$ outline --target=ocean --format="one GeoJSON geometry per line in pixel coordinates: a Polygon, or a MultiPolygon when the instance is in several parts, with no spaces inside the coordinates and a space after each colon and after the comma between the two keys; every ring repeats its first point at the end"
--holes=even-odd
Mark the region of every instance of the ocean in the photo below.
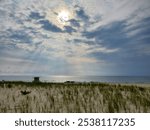
{"type": "MultiPolygon", "coordinates": [[[[148,83],[149,85],[150,81],[150,76],[38,76],[40,77],[40,81],[45,82],[63,82],[68,81],[85,82],[99,82],[116,83],[148,83]]],[[[34,77],[35,76],[19,76],[21,75],[13,76],[2,76],[1,74],[0,79],[1,82],[3,80],[8,81],[33,81],[34,77]]]]}

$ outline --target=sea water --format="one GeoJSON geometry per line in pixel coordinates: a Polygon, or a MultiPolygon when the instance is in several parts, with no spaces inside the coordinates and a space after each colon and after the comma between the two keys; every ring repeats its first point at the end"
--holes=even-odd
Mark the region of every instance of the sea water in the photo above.
{"type": "MultiPolygon", "coordinates": [[[[150,83],[150,76],[41,76],[37,75],[36,77],[38,76],[40,77],[40,81],[47,82],[63,82],[67,81],[84,82],[100,82],[117,83],[150,83]]],[[[28,76],[18,75],[12,76],[8,75],[2,76],[1,74],[0,79],[0,81],[4,80],[7,81],[33,81],[33,80],[35,76],[30,76],[32,75],[28,76]]]]}

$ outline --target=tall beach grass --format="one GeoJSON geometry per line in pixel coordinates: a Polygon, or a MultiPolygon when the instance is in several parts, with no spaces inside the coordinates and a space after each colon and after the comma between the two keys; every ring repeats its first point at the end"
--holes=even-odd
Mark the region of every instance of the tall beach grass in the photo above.
{"type": "Polygon", "coordinates": [[[119,85],[113,85],[102,83],[38,83],[16,82],[4,82],[6,83],[0,82],[0,112],[7,113],[35,113],[77,113],[75,112],[82,113],[109,113],[107,112],[114,113],[127,112],[131,113],[142,112],[150,112],[150,88],[146,88],[134,86],[130,85],[131,86],[119,85]],[[32,93],[24,95],[20,91],[28,91],[32,93]]]}

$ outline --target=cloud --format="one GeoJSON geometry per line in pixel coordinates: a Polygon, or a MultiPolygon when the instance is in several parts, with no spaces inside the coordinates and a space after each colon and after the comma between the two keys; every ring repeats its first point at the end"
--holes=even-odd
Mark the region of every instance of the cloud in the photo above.
{"type": "Polygon", "coordinates": [[[76,30],[70,26],[64,26],[65,30],[65,32],[69,33],[70,34],[77,31],[78,30],[76,30]]]}
{"type": "Polygon", "coordinates": [[[36,19],[36,20],[40,19],[44,19],[44,15],[43,17],[40,13],[36,12],[30,12],[32,13],[28,16],[32,19],[36,19]]]}
{"type": "Polygon", "coordinates": [[[43,29],[54,32],[62,32],[61,28],[58,27],[51,23],[49,22],[51,21],[46,20],[42,20],[38,22],[42,25],[42,27],[43,29]]]}
{"type": "Polygon", "coordinates": [[[58,0],[53,1],[47,0],[39,0],[35,2],[35,0],[28,0],[14,1],[10,0],[4,1],[0,1],[0,63],[2,69],[8,69],[3,64],[9,64],[13,66],[7,73],[17,73],[17,68],[19,65],[23,66],[22,70],[18,70],[18,73],[37,73],[62,74],[98,74],[98,72],[102,72],[103,74],[114,73],[128,73],[133,69],[135,73],[141,65],[142,70],[138,73],[146,72],[145,69],[148,70],[147,65],[150,65],[147,59],[150,54],[149,42],[150,40],[150,23],[150,5],[149,0],[144,0],[140,1],[134,0],[84,0],[80,1],[72,0],[73,1],[65,0],[62,1],[58,0]],[[58,15],[61,10],[68,10],[70,13],[70,20],[62,24],[58,19],[58,15]],[[43,65],[47,69],[43,70],[38,70],[38,68],[42,68],[43,65]],[[135,70],[133,66],[139,63],[140,64],[135,70]],[[126,66],[129,68],[125,70],[120,69],[126,66]],[[26,70],[32,67],[31,71],[26,70]],[[20,61],[26,59],[28,59],[23,62],[20,61]],[[9,63],[9,59],[13,58],[9,63]],[[33,60],[33,63],[29,62],[33,60]]]}
{"type": "Polygon", "coordinates": [[[149,0],[138,1],[138,2],[135,0],[130,1],[128,0],[109,0],[111,1],[103,0],[96,0],[92,1],[88,0],[87,1],[83,0],[84,1],[79,1],[79,5],[82,7],[84,7],[85,12],[89,15],[90,19],[90,20],[94,21],[94,24],[89,25],[89,30],[92,30],[97,28],[103,26],[110,24],[114,22],[118,22],[126,20],[128,24],[130,24],[134,25],[139,21],[149,16],[149,14],[148,14],[150,6],[149,5],[149,0]]]}
{"type": "Polygon", "coordinates": [[[11,75],[22,74],[20,75],[25,74],[31,74],[33,75],[37,73],[37,74],[42,72],[46,73],[49,69],[49,66],[41,64],[40,62],[36,62],[28,59],[16,58],[8,58],[10,57],[6,58],[7,57],[3,58],[0,58],[0,69],[1,75],[5,75],[7,74],[11,75]]]}
{"type": "Polygon", "coordinates": [[[133,26],[134,25],[130,26],[131,25],[128,26],[127,24],[127,28],[126,26],[125,31],[130,38],[130,36],[133,37],[139,35],[138,38],[139,38],[140,35],[141,38],[142,35],[146,36],[144,35],[149,35],[149,32],[148,32],[150,28],[149,21],[150,23],[150,17],[146,17],[148,18],[145,18],[140,21],[133,26]]]}
{"type": "Polygon", "coordinates": [[[85,13],[84,9],[79,6],[76,5],[76,7],[75,5],[77,17],[85,21],[88,21],[89,20],[89,16],[85,13]]]}
{"type": "Polygon", "coordinates": [[[73,19],[69,20],[69,21],[71,25],[72,26],[76,27],[80,27],[80,22],[79,21],[75,19],[73,19]]]}
{"type": "Polygon", "coordinates": [[[30,36],[23,31],[25,30],[19,30],[15,31],[11,30],[8,30],[10,34],[9,38],[15,40],[16,43],[20,42],[25,43],[30,43],[32,40],[30,36]]]}
{"type": "Polygon", "coordinates": [[[110,47],[114,47],[113,48],[122,46],[130,39],[127,39],[126,33],[122,30],[124,29],[126,25],[125,26],[125,22],[115,22],[117,23],[112,23],[106,26],[100,27],[93,31],[85,32],[84,31],[83,36],[87,37],[89,39],[93,39],[93,38],[95,39],[97,44],[99,44],[110,47]]]}

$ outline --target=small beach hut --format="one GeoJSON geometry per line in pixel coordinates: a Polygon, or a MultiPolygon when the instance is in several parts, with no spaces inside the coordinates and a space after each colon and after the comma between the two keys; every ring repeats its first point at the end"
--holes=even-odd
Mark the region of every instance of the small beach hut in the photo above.
{"type": "Polygon", "coordinates": [[[34,77],[34,78],[33,82],[37,83],[40,82],[40,77],[34,77]]]}

